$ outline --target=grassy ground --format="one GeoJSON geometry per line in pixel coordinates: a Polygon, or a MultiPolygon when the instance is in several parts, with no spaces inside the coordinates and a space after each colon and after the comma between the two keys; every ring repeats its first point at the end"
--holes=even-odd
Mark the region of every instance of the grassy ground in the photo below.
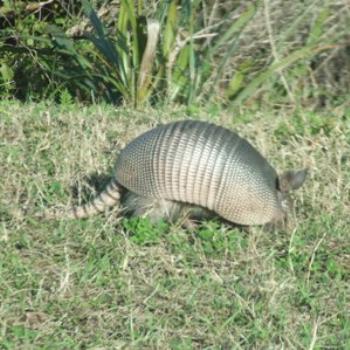
{"type": "Polygon", "coordinates": [[[238,114],[213,109],[193,111],[171,109],[164,111],[131,112],[100,106],[85,108],[74,106],[23,105],[2,101],[0,105],[0,307],[0,349],[244,349],[350,349],[350,113],[341,109],[322,114],[300,111],[281,111],[278,116],[272,111],[242,111],[238,114]],[[257,226],[248,233],[225,226],[218,221],[207,222],[196,232],[187,232],[176,225],[151,227],[146,221],[126,220],[116,215],[117,211],[80,221],[45,222],[35,219],[33,214],[49,206],[85,200],[108,181],[117,152],[130,139],[159,122],[187,117],[206,119],[237,130],[261,150],[279,170],[308,166],[311,174],[304,187],[296,193],[295,230],[267,233],[257,226]]]}

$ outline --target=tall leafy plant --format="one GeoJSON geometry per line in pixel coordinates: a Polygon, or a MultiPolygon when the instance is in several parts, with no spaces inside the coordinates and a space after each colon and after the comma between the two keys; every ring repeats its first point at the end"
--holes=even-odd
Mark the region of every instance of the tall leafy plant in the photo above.
{"type": "MultiPolygon", "coordinates": [[[[122,0],[120,4],[119,13],[115,37],[113,39],[108,35],[106,29],[88,0],[82,0],[84,14],[88,17],[93,28],[93,33],[85,33],[86,38],[94,45],[95,54],[92,59],[80,54],[71,40],[61,33],[58,36],[55,32],[55,38],[65,52],[73,56],[86,73],[85,81],[87,80],[91,85],[91,89],[95,89],[99,87],[91,84],[95,79],[93,77],[103,82],[107,90],[114,90],[114,95],[120,95],[128,103],[138,106],[144,102],[150,94],[152,83],[152,68],[155,60],[155,56],[159,34],[159,25],[158,21],[146,20],[145,17],[137,15],[137,10],[133,2],[122,0]],[[94,68],[98,68],[98,72],[94,72],[94,68]]],[[[109,91],[109,96],[113,96],[113,91],[109,91]]]]}
{"type": "Polygon", "coordinates": [[[169,101],[177,101],[191,103],[199,98],[207,98],[213,95],[213,90],[204,91],[203,87],[209,79],[215,84],[220,78],[227,62],[237,48],[237,39],[243,29],[253,17],[256,10],[255,6],[249,6],[239,19],[228,26],[224,24],[229,20],[205,28],[196,14],[201,12],[202,1],[184,0],[180,6],[177,0],[165,2],[159,6],[155,15],[156,19],[146,19],[141,1],[137,3],[126,0],[121,0],[118,15],[114,36],[108,35],[106,29],[88,0],[82,0],[84,13],[88,17],[93,28],[93,32],[85,34],[96,50],[95,55],[90,53],[97,65],[87,59],[87,55],[81,55],[73,41],[62,34],[53,33],[62,50],[75,57],[77,63],[86,73],[84,86],[93,89],[96,79],[103,82],[109,96],[113,95],[111,88],[128,103],[138,106],[147,101],[151,96],[169,101]],[[217,52],[225,48],[226,54],[218,59],[217,52]],[[217,29],[215,33],[211,32],[213,28],[217,29]],[[98,69],[98,74],[93,70],[98,69]],[[162,34],[160,38],[160,27],[162,34]]]}
{"type": "Polygon", "coordinates": [[[334,43],[326,39],[328,22],[333,19],[327,3],[308,25],[308,36],[299,46],[291,44],[300,27],[304,28],[307,17],[313,13],[319,0],[314,0],[307,6],[300,5],[297,10],[301,13],[279,31],[273,28],[275,17],[270,15],[270,0],[239,2],[241,6],[232,6],[229,11],[220,11],[222,3],[218,1],[208,2],[204,0],[175,0],[146,2],[153,5],[150,10],[142,0],[133,1],[125,0],[105,4],[96,12],[89,0],[84,0],[74,4],[74,12],[68,13],[55,2],[38,3],[34,11],[32,5],[21,10],[17,10],[14,25],[10,20],[5,31],[0,31],[0,38],[4,39],[0,46],[0,93],[7,94],[31,89],[38,97],[69,95],[80,100],[87,101],[103,100],[115,103],[123,102],[137,107],[149,102],[177,102],[189,104],[212,99],[239,104],[257,95],[257,91],[273,91],[292,100],[299,94],[298,83],[305,76],[309,75],[311,60],[320,62],[319,52],[334,47],[334,43]],[[247,26],[253,29],[256,22],[265,25],[267,41],[252,43],[250,52],[242,54],[242,48],[247,42],[247,26]],[[42,17],[40,11],[51,6],[53,15],[42,17]],[[259,51],[262,44],[264,51],[259,51]],[[77,32],[70,29],[79,28],[77,32]]]}

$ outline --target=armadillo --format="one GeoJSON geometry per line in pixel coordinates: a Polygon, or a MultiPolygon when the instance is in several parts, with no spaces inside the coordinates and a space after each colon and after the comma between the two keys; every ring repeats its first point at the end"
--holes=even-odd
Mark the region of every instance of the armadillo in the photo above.
{"type": "Polygon", "coordinates": [[[113,179],[104,191],[91,202],[84,205],[75,207],[64,213],[54,210],[47,213],[46,217],[84,218],[100,212],[120,201],[122,190],[128,192],[126,203],[137,215],[147,213],[143,208],[152,207],[158,218],[172,216],[168,213],[179,213],[184,206],[201,209],[213,213],[235,224],[244,225],[261,225],[283,220],[287,213],[285,202],[286,194],[289,190],[300,188],[305,179],[307,170],[289,171],[278,177],[276,171],[268,162],[248,141],[228,129],[207,122],[186,120],[161,125],[144,133],[126,145],[117,158],[113,179]]]}

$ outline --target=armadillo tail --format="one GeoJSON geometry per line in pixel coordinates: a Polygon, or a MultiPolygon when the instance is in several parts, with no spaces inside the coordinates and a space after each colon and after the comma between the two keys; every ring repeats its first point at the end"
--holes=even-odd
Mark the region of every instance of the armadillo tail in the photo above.
{"type": "Polygon", "coordinates": [[[67,210],[63,209],[50,209],[42,215],[46,219],[50,219],[54,220],[61,219],[75,219],[86,218],[96,214],[103,211],[107,208],[114,205],[120,201],[121,193],[121,187],[114,178],[109,184],[106,189],[90,202],[83,205],[73,207],[67,210]]]}

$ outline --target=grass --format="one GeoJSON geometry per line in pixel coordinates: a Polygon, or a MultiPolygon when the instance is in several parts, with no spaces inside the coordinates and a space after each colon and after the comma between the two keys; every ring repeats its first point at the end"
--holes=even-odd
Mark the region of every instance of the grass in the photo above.
{"type": "Polygon", "coordinates": [[[215,108],[186,110],[177,108],[141,112],[118,109],[101,105],[87,108],[68,104],[60,107],[44,104],[22,104],[0,101],[0,171],[2,178],[0,185],[0,349],[7,349],[342,349],[350,349],[350,236],[349,232],[350,186],[350,111],[343,107],[322,113],[282,110],[278,116],[270,106],[261,111],[245,110],[233,113],[215,108]],[[302,189],[296,192],[295,230],[267,233],[255,226],[249,233],[223,225],[220,220],[206,222],[195,232],[187,232],[177,225],[160,224],[155,226],[144,220],[128,220],[116,215],[118,210],[86,220],[46,222],[34,218],[33,214],[48,206],[77,202],[88,199],[108,181],[118,151],[129,140],[157,123],[182,118],[197,118],[209,120],[237,130],[259,148],[279,170],[309,166],[310,176],[302,189]]]}

